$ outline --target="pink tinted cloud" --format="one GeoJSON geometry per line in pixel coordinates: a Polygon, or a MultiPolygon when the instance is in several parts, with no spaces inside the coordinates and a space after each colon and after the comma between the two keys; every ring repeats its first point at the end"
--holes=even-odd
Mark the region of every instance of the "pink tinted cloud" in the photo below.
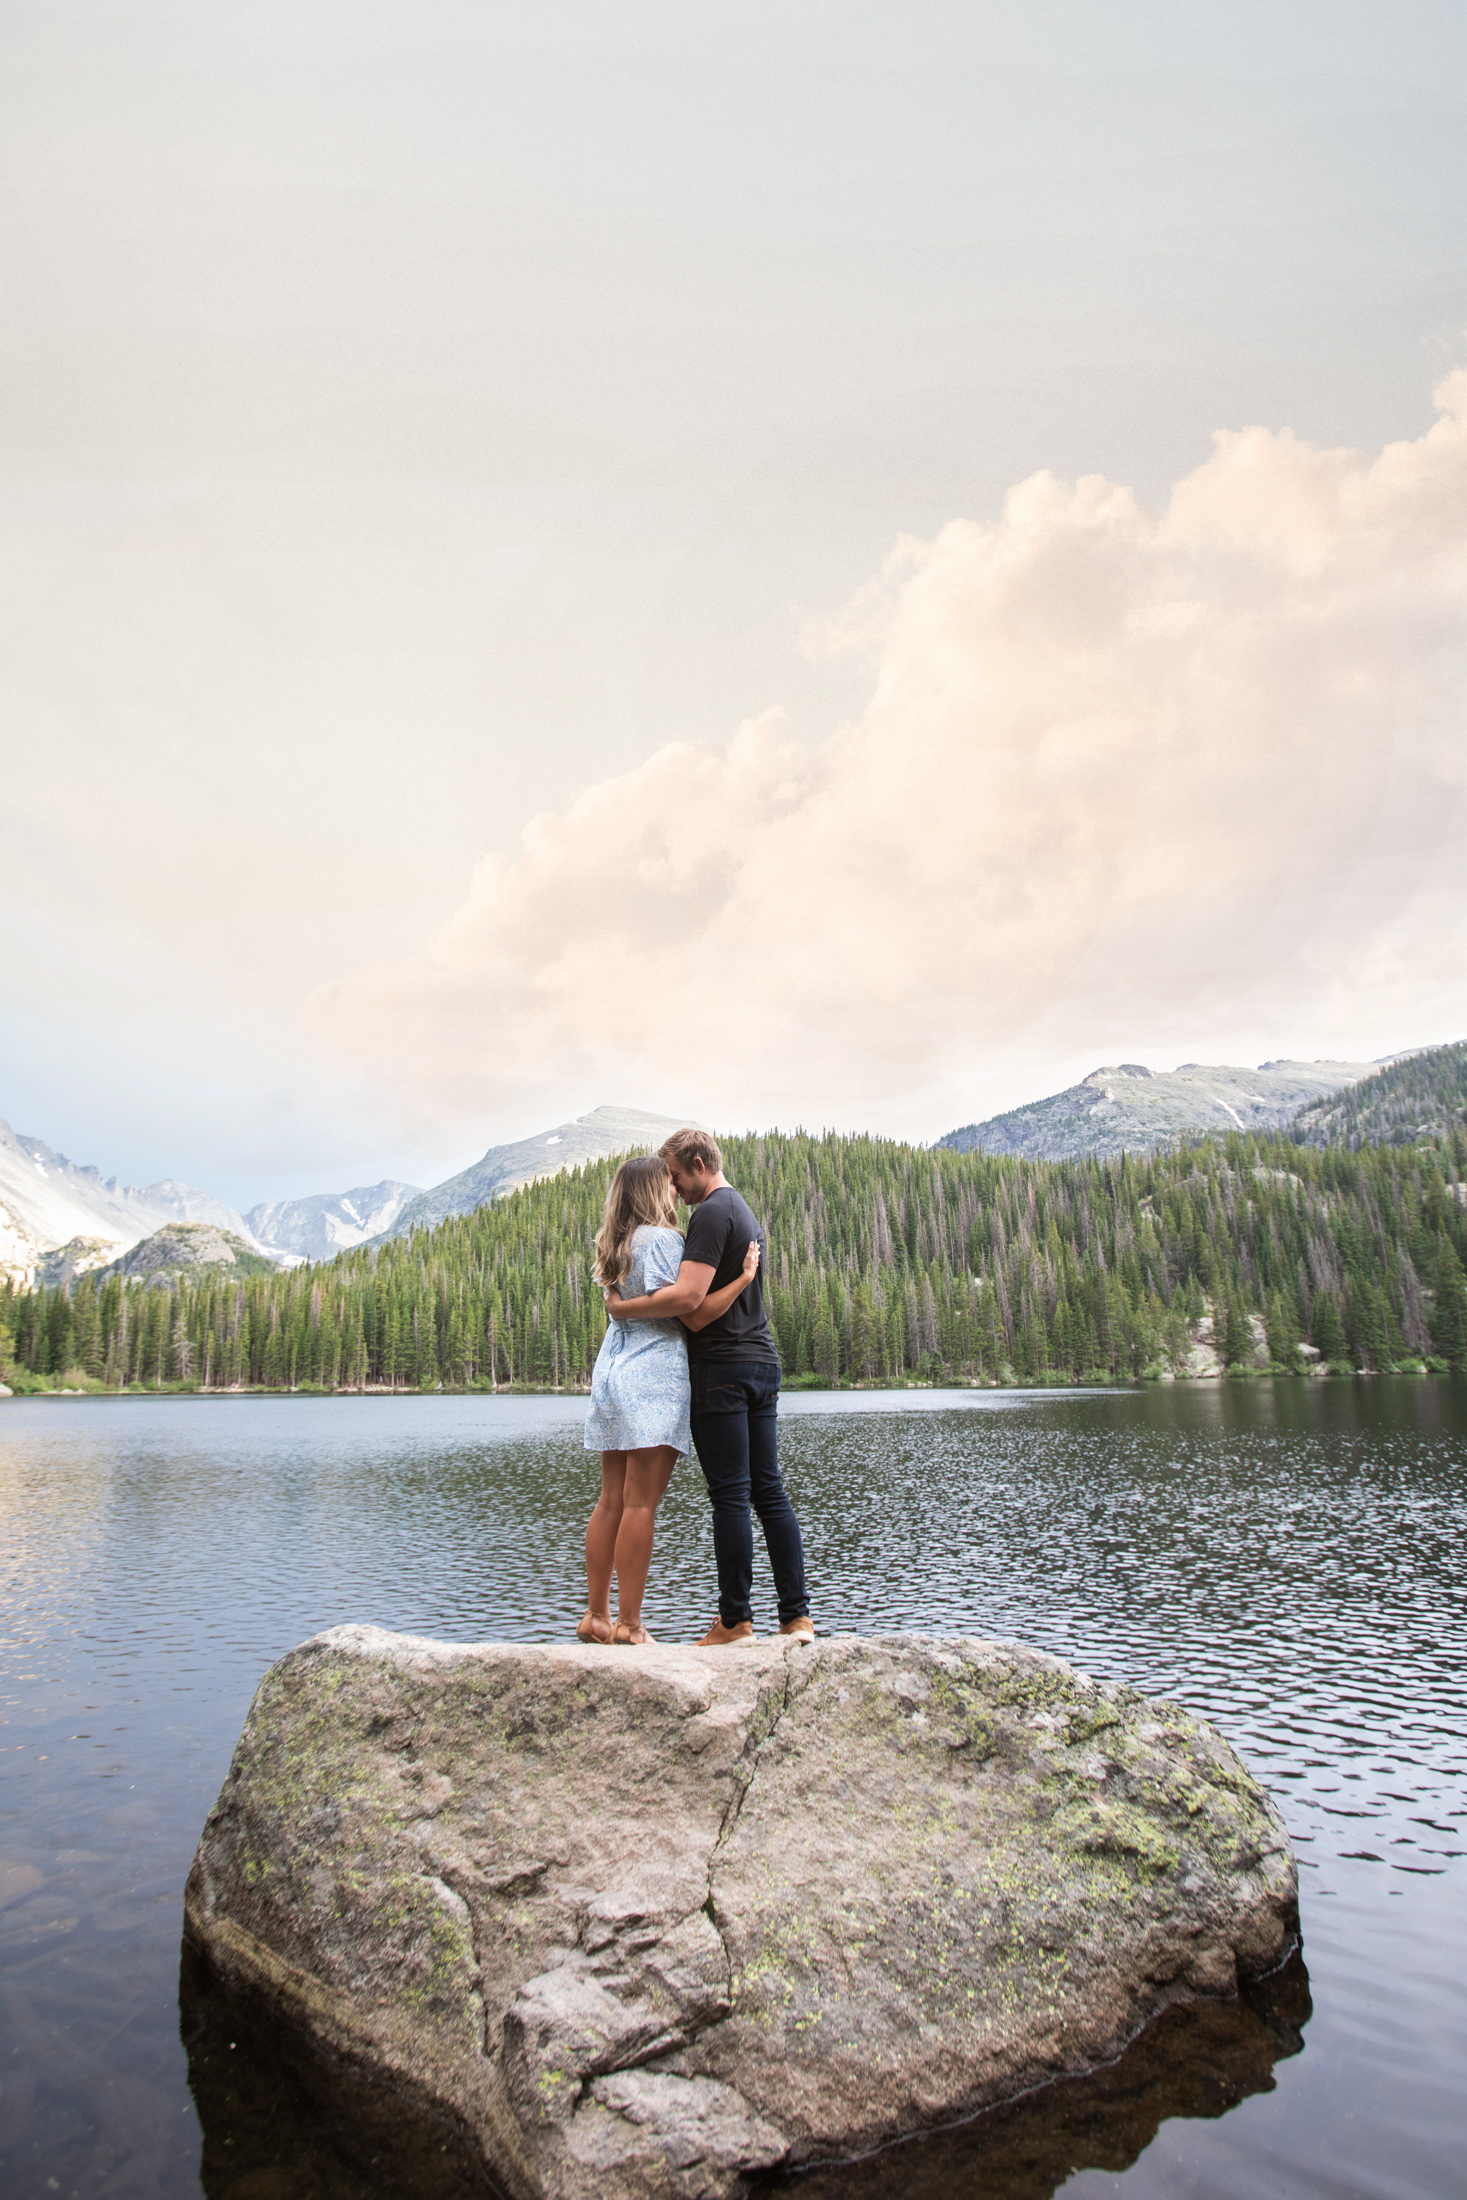
{"type": "Polygon", "coordinates": [[[1257,428],[1226,434],[1159,512],[1108,480],[1037,475],[1012,490],[995,525],[954,521],[928,543],[899,546],[883,588],[863,592],[859,624],[887,605],[870,704],[811,752],[790,739],[777,712],[743,725],[725,747],[673,744],[528,826],[514,855],[486,858],[462,907],[420,953],[370,966],[309,1000],[308,1018],[332,1050],[397,1088],[426,1117],[466,1121],[571,1096],[744,1095],[744,1119],[851,1120],[1021,1045],[1030,1028],[1093,1030],[1159,1030],[1185,1005],[1193,1026],[1313,1007],[1372,986],[1393,1029],[1463,970],[1467,868],[1455,862],[1467,748],[1467,372],[1443,383],[1432,430],[1370,458],[1257,428]]]}

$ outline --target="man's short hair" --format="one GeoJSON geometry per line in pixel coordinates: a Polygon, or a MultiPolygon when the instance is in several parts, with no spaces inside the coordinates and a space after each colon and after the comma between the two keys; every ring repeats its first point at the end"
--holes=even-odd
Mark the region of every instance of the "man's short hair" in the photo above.
{"type": "Polygon", "coordinates": [[[708,1132],[691,1128],[683,1128],[670,1135],[658,1149],[661,1157],[682,1167],[697,1166],[709,1174],[721,1174],[723,1169],[723,1156],[715,1139],[708,1132]]]}

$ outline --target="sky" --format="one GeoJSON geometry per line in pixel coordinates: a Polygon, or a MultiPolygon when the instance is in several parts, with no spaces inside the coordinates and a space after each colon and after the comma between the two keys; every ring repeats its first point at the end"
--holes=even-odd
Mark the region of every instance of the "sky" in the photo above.
{"type": "Polygon", "coordinates": [[[0,1116],[135,1183],[175,1175],[241,1203],[398,1177],[429,1184],[497,1143],[609,1101],[738,1128],[805,1122],[927,1139],[1115,1062],[1374,1056],[1467,1034],[1467,872],[1462,863],[1467,541],[1467,15],[1450,5],[923,4],[459,4],[461,0],[0,3],[0,908],[0,1116]]]}

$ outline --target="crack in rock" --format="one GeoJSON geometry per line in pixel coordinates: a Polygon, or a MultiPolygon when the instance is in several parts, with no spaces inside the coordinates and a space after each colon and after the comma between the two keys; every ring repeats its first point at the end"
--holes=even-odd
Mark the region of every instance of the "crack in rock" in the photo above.
{"type": "Polygon", "coordinates": [[[733,1834],[756,1779],[760,1763],[784,1719],[798,1690],[793,1686],[793,1661],[798,1654],[813,1666],[816,1654],[812,1645],[791,1645],[786,1649],[777,1678],[762,1682],[746,1740],[735,1766],[735,1786],[708,1859],[707,1892],[702,1908],[717,1932],[724,1951],[728,2007],[734,2006],[734,1965],[725,1922],[721,1916],[713,1886],[713,1877],[719,1856],[733,1834]],[[767,1723],[760,1726],[760,1717],[767,1703],[770,1708],[767,1723]]]}

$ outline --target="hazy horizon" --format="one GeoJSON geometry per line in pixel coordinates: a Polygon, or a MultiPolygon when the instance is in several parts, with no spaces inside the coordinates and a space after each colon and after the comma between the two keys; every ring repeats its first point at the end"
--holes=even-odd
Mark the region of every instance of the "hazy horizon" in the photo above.
{"type": "MultiPolygon", "coordinates": [[[[332,1172],[329,1166],[299,1179],[280,1178],[272,1189],[256,1191],[210,1179],[192,1187],[223,1199],[243,1213],[261,1205],[371,1187],[383,1181],[416,1182],[386,1169],[353,1173],[348,1164],[332,1172]]],[[[617,1100],[604,1099],[552,1121],[548,1117],[514,1127],[501,1136],[477,1144],[435,1169],[429,1181],[415,1185],[418,1190],[428,1190],[472,1168],[491,1149],[513,1145],[588,1115],[600,1106],[622,1106],[651,1116],[668,1116],[667,1109],[624,1098],[617,1100]]],[[[853,1123],[839,1126],[797,1121],[756,1123],[730,1120],[714,1126],[722,1136],[755,1135],[836,1130],[858,1134],[868,1127],[853,1123]]],[[[970,1128],[973,1121],[1015,1114],[1068,1088],[1057,1084],[991,1111],[988,1117],[946,1125],[944,1130],[915,1143],[928,1144],[952,1131],[970,1128]]],[[[1281,1057],[1270,1063],[1230,1064],[1187,1061],[1170,1065],[1170,1069],[1144,1065],[1158,1079],[1180,1070],[1202,1068],[1244,1070],[1277,1067],[1279,1061],[1300,1061],[1301,1057],[1281,1057]]],[[[98,1167],[104,1177],[118,1177],[136,1189],[146,1189],[142,1180],[133,1180],[98,1156],[67,1153],[62,1157],[78,1167],[98,1167]]],[[[1082,1083],[1084,1077],[1136,1064],[1118,1062],[1094,1065],[1068,1084],[1082,1083]]],[[[1404,1048],[1359,1060],[1383,1064],[1419,1049],[1404,1048]]],[[[59,1151],[41,1132],[13,1122],[9,1127],[19,1135],[37,1138],[59,1151]]],[[[902,1143],[900,1133],[873,1133],[902,1143]]],[[[1313,1057],[1314,1062],[1336,1058],[1313,1057]]]]}

